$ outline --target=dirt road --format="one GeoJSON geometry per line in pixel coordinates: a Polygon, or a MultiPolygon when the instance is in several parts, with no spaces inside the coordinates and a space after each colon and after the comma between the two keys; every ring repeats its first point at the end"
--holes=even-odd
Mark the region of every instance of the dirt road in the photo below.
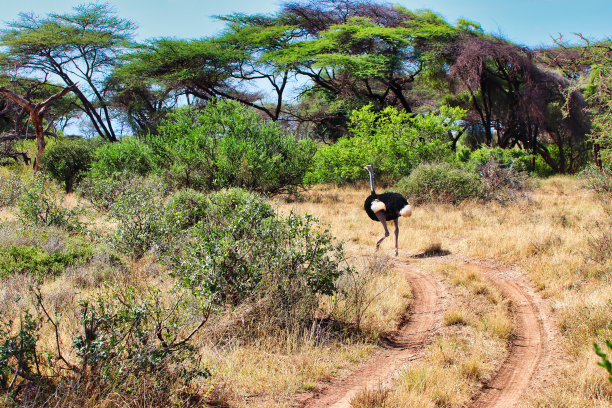
{"type": "Polygon", "coordinates": [[[397,266],[402,268],[412,287],[413,298],[408,317],[397,333],[386,339],[384,346],[367,362],[351,374],[332,383],[320,392],[299,403],[297,407],[309,408],[332,407],[336,408],[349,407],[351,398],[364,388],[374,388],[379,386],[388,387],[401,367],[418,358],[424,348],[432,338],[436,329],[441,323],[442,312],[439,305],[443,296],[439,283],[432,277],[405,264],[397,266]]]}
{"type": "MultiPolygon", "coordinates": [[[[549,345],[554,335],[554,326],[541,300],[518,273],[491,263],[468,260],[460,260],[464,263],[474,267],[499,290],[506,299],[510,300],[510,311],[513,317],[514,327],[507,357],[491,380],[475,395],[470,408],[509,408],[517,404],[532,382],[545,381],[552,358],[549,345]]],[[[305,408],[340,407],[349,408],[351,400],[360,390],[390,387],[401,368],[420,357],[426,345],[430,343],[441,323],[443,311],[441,306],[447,293],[438,278],[419,270],[416,266],[400,261],[395,265],[403,270],[412,287],[413,301],[404,323],[397,333],[389,339],[373,357],[352,373],[331,383],[319,392],[297,403],[296,407],[305,408]]],[[[450,256],[430,260],[437,263],[457,262],[458,258],[450,256]]]]}

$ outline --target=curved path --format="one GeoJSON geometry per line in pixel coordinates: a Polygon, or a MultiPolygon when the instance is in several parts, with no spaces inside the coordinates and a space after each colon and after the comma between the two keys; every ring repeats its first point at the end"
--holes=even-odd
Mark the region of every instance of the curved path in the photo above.
{"type": "Polygon", "coordinates": [[[491,281],[501,292],[504,297],[510,300],[510,311],[513,317],[514,328],[510,343],[508,356],[492,379],[485,384],[470,406],[474,408],[505,408],[515,406],[534,378],[537,368],[539,376],[545,375],[542,369],[544,359],[550,354],[546,344],[547,332],[545,328],[545,323],[548,319],[536,295],[517,278],[509,276],[511,272],[492,267],[488,267],[478,263],[470,263],[479,267],[483,275],[491,281]]]}
{"type": "Polygon", "coordinates": [[[320,392],[299,403],[296,407],[309,408],[332,407],[350,407],[350,401],[357,393],[365,388],[372,389],[379,386],[389,386],[400,368],[409,362],[418,358],[424,348],[428,344],[441,321],[442,311],[439,305],[441,297],[441,289],[439,283],[429,275],[413,269],[404,263],[399,266],[404,270],[412,288],[413,298],[410,308],[408,321],[403,324],[398,332],[387,338],[383,349],[378,352],[370,359],[355,371],[345,377],[334,381],[320,392]]]}
{"type": "MultiPolygon", "coordinates": [[[[500,291],[504,297],[510,301],[510,311],[513,317],[514,327],[508,351],[508,355],[498,370],[473,398],[470,408],[507,408],[516,406],[533,382],[538,383],[546,382],[554,364],[553,352],[548,344],[553,344],[556,330],[551,316],[547,313],[540,297],[524,282],[524,278],[514,271],[489,263],[444,256],[430,261],[438,263],[459,261],[474,267],[500,291]]],[[[433,277],[399,260],[396,265],[403,269],[413,291],[413,299],[407,321],[396,334],[389,338],[383,349],[355,371],[344,377],[333,381],[321,391],[299,402],[296,406],[302,408],[342,407],[349,408],[351,399],[362,389],[388,388],[402,367],[421,356],[424,348],[432,339],[442,319],[442,303],[445,291],[443,285],[433,277]]]]}

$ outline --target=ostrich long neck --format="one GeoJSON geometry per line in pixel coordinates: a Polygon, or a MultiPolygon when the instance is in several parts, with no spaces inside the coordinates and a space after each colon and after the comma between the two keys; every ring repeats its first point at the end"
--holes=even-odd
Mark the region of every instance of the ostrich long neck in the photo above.
{"type": "Polygon", "coordinates": [[[370,169],[368,169],[370,181],[371,193],[374,194],[375,194],[374,184],[373,177],[373,171],[370,169]]]}

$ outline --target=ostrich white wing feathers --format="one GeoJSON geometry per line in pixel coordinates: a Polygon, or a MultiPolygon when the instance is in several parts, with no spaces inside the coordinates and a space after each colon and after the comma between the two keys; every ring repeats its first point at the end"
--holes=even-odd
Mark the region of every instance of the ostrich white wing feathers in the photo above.
{"type": "Polygon", "coordinates": [[[386,210],[386,206],[385,205],[382,201],[378,200],[374,200],[371,205],[371,208],[374,213],[378,213],[377,212],[386,210]]]}

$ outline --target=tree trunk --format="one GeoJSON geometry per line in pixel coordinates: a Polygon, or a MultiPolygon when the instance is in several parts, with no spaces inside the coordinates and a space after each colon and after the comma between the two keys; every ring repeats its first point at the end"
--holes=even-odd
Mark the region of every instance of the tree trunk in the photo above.
{"type": "Polygon", "coordinates": [[[68,87],[48,98],[44,102],[35,103],[27,99],[4,87],[0,87],[0,94],[1,94],[28,110],[30,115],[30,119],[34,127],[37,143],[37,154],[33,166],[36,171],[41,170],[40,165],[40,161],[46,145],[44,128],[43,123],[44,117],[49,110],[52,103],[66,95],[70,91],[72,90],[72,87],[68,87]]]}

